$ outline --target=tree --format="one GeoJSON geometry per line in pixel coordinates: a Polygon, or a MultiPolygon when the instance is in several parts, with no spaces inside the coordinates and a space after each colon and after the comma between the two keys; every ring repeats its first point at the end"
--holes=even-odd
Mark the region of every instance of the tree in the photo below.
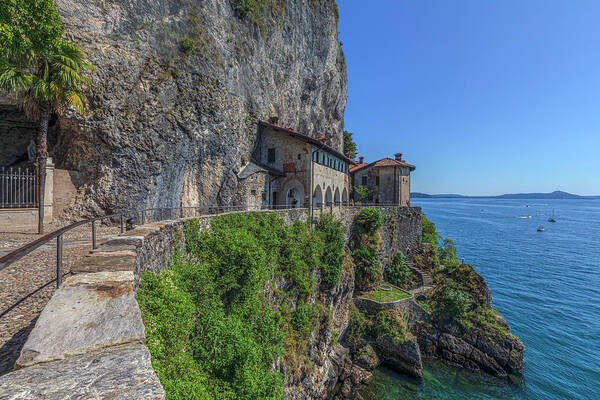
{"type": "Polygon", "coordinates": [[[360,185],[354,187],[355,193],[357,194],[358,198],[358,202],[366,201],[370,201],[373,200],[374,194],[375,194],[373,190],[365,186],[360,185]]]}
{"type": "Polygon", "coordinates": [[[38,123],[36,150],[38,179],[39,203],[38,232],[43,234],[44,198],[47,159],[48,155],[47,144],[48,123],[53,112],[61,113],[71,106],[80,113],[84,113],[86,99],[84,91],[91,81],[83,74],[88,70],[93,70],[92,66],[86,62],[86,55],[77,47],[62,38],[64,26],[52,0],[0,0],[0,89],[15,94],[20,101],[27,116],[38,123]]]}
{"type": "Polygon", "coordinates": [[[352,140],[353,133],[344,130],[343,135],[343,151],[344,155],[348,155],[349,153],[349,158],[352,159],[356,158],[357,152],[357,148],[356,143],[352,140]]]}

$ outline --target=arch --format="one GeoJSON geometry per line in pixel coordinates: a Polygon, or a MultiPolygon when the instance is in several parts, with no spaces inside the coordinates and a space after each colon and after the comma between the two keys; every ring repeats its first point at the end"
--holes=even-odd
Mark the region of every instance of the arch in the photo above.
{"type": "Polygon", "coordinates": [[[284,188],[283,193],[285,197],[284,203],[287,208],[298,208],[303,206],[304,198],[304,189],[302,185],[298,180],[292,180],[285,184],[284,188]]]}
{"type": "Polygon", "coordinates": [[[325,193],[325,202],[327,206],[331,205],[332,201],[332,190],[330,186],[328,186],[325,193]]]}
{"type": "Polygon", "coordinates": [[[339,188],[336,188],[335,190],[334,197],[334,201],[335,205],[339,205],[340,203],[340,193],[339,188]]]}
{"type": "Polygon", "coordinates": [[[344,188],[342,194],[342,202],[345,206],[347,204],[348,200],[348,193],[346,188],[344,188]]]}
{"type": "Polygon", "coordinates": [[[323,203],[323,194],[320,186],[318,185],[317,185],[314,190],[313,197],[313,206],[314,208],[318,208],[322,207],[323,203]]]}

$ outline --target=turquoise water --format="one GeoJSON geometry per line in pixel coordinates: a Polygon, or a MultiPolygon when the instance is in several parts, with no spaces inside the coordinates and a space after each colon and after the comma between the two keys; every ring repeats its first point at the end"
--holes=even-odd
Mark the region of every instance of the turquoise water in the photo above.
{"type": "Polygon", "coordinates": [[[365,397],[376,399],[578,399],[600,399],[600,200],[514,200],[480,199],[414,199],[413,204],[419,206],[436,225],[439,233],[454,240],[459,252],[486,280],[493,294],[493,304],[510,324],[512,332],[522,340],[526,348],[523,379],[520,385],[443,366],[438,363],[427,363],[423,385],[383,368],[379,369],[365,397]],[[557,223],[546,222],[554,210],[557,223]],[[535,231],[539,225],[544,225],[545,232],[535,231]]]}

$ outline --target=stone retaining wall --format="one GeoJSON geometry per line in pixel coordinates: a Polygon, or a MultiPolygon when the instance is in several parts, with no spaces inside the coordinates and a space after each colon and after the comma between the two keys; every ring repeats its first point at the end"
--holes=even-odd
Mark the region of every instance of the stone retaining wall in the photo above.
{"type": "MultiPolygon", "coordinates": [[[[72,267],[72,274],[54,294],[44,309],[22,350],[13,372],[0,377],[0,398],[17,399],[75,399],[98,398],[142,399],[165,399],[165,393],[151,365],[149,352],[145,345],[145,331],[136,297],[143,270],[157,272],[169,267],[169,261],[178,247],[184,244],[183,223],[191,218],[142,225],[122,235],[110,238],[72,267]]],[[[413,208],[381,209],[386,218],[384,234],[397,234],[404,237],[384,241],[382,257],[392,257],[400,242],[404,245],[416,244],[420,233],[420,210],[413,208]]],[[[349,239],[354,218],[360,208],[334,208],[334,214],[343,221],[349,239]]],[[[282,215],[286,222],[305,221],[308,217],[308,210],[303,209],[274,211],[282,215]]],[[[212,216],[197,217],[203,229],[209,229],[212,216]]]]}

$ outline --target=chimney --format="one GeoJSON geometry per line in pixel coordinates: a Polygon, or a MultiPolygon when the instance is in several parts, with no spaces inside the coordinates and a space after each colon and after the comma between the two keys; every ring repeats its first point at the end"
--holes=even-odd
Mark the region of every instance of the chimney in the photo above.
{"type": "Polygon", "coordinates": [[[402,161],[402,153],[396,153],[395,156],[395,160],[398,161],[402,161]]]}
{"type": "Polygon", "coordinates": [[[273,116],[269,118],[269,123],[276,126],[278,125],[278,118],[277,116],[273,116]]]}
{"type": "Polygon", "coordinates": [[[318,139],[321,143],[326,144],[327,140],[325,137],[322,137],[318,139]]]}
{"type": "Polygon", "coordinates": [[[363,163],[364,162],[364,158],[365,157],[361,156],[359,158],[359,163],[363,163]]]}

